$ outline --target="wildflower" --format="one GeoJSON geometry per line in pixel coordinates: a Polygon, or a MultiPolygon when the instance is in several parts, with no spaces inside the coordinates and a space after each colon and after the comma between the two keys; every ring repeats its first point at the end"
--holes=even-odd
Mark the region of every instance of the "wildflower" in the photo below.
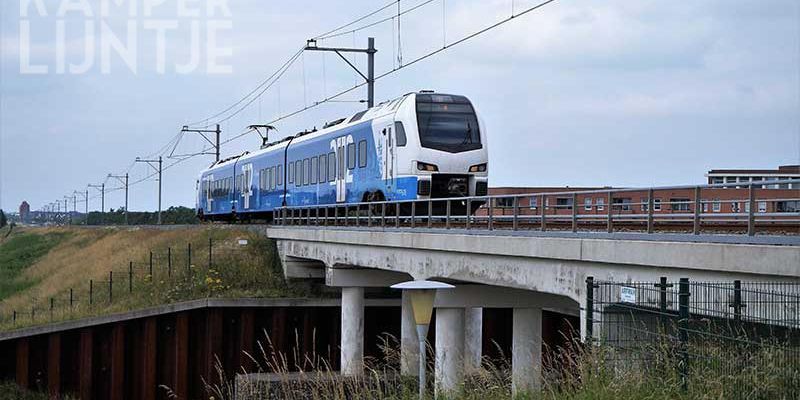
{"type": "Polygon", "coordinates": [[[219,284],[221,283],[221,280],[220,279],[216,279],[216,283],[219,284]]]}

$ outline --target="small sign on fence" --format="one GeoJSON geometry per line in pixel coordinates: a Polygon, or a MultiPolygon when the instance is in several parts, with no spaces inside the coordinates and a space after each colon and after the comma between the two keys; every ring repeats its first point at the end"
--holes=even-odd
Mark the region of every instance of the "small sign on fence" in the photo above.
{"type": "Polygon", "coordinates": [[[240,246],[244,246],[248,245],[248,240],[246,239],[240,239],[239,238],[238,243],[240,246]]]}
{"type": "Polygon", "coordinates": [[[620,291],[620,301],[622,302],[635,303],[636,301],[636,289],[632,287],[621,286],[620,291]]]}

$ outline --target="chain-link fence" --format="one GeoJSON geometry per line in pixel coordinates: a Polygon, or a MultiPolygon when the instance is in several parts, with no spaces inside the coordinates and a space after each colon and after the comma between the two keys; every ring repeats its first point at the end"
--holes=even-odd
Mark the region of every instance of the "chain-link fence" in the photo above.
{"type": "Polygon", "coordinates": [[[587,335],[606,348],[608,361],[619,371],[635,369],[664,375],[673,374],[683,387],[688,389],[693,385],[717,385],[727,398],[800,398],[800,282],[692,282],[685,278],[673,283],[662,277],[659,282],[620,283],[595,281],[591,277],[587,281],[587,335]]]}

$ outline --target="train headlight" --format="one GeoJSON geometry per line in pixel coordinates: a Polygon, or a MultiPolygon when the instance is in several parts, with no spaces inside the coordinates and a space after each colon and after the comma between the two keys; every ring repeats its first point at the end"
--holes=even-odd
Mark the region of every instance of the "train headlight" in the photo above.
{"type": "Polygon", "coordinates": [[[437,172],[439,171],[438,166],[431,164],[426,163],[419,161],[417,161],[417,169],[421,171],[433,172],[437,172]]]}
{"type": "Polygon", "coordinates": [[[487,164],[485,163],[482,164],[474,165],[469,168],[469,172],[486,172],[487,168],[487,164]]]}

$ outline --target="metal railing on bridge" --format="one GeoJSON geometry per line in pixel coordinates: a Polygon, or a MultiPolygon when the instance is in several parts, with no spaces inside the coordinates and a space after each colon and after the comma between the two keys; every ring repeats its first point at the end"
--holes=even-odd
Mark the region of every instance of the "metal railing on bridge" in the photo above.
{"type": "Polygon", "coordinates": [[[724,183],[703,185],[638,188],[611,188],[607,189],[510,194],[400,201],[384,201],[285,207],[276,210],[274,220],[279,225],[384,227],[504,230],[604,231],[610,233],[622,231],[638,232],[731,233],[754,235],[761,232],[791,234],[800,234],[800,179],[724,183]]]}

